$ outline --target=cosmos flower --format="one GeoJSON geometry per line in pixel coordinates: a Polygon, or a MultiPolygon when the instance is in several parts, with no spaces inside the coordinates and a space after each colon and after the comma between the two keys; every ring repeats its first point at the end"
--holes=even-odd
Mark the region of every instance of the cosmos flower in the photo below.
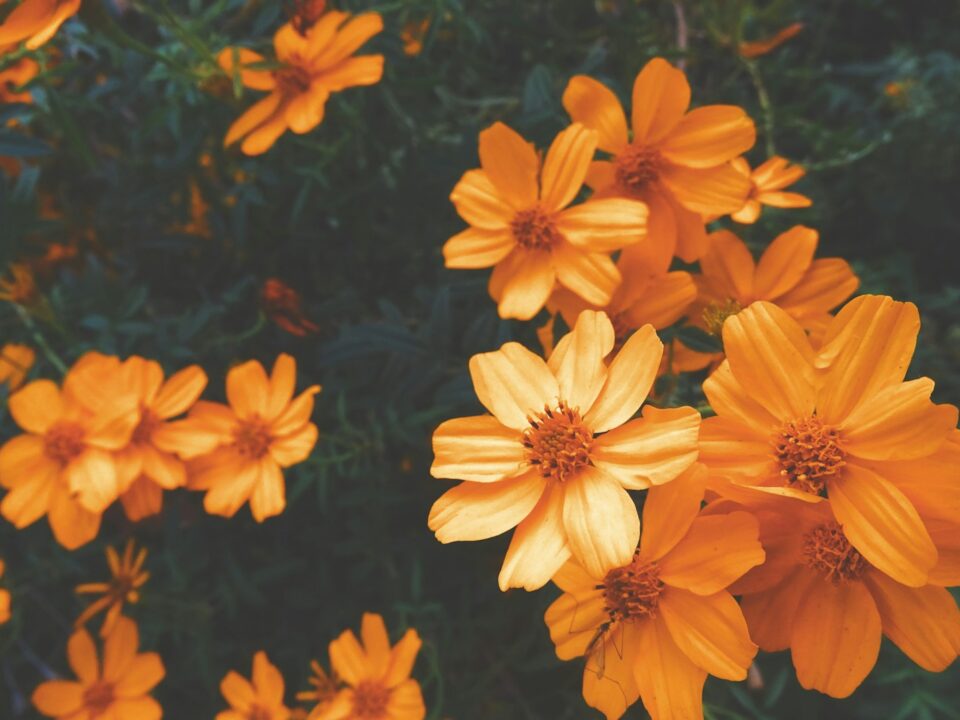
{"type": "Polygon", "coordinates": [[[738,223],[753,224],[760,216],[763,205],[782,208],[798,208],[809,207],[812,203],[808,197],[794,192],[785,192],[784,188],[788,187],[804,176],[805,171],[800,165],[792,165],[784,158],[774,156],[751,171],[750,167],[745,158],[738,158],[732,161],[732,166],[739,172],[750,178],[751,188],[743,207],[731,214],[731,218],[738,223]]]}
{"type": "Polygon", "coordinates": [[[285,684],[282,674],[269,660],[265,652],[259,651],[254,655],[251,681],[231,670],[221,681],[220,689],[230,708],[218,713],[215,720],[288,720],[291,714],[290,709],[284,705],[285,684]]]}

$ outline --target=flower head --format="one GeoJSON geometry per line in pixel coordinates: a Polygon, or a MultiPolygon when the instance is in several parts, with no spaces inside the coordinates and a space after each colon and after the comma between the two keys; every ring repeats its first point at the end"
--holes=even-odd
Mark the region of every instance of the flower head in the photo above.
{"type": "Polygon", "coordinates": [[[422,52],[424,44],[424,39],[432,23],[430,17],[426,16],[417,20],[410,20],[404,24],[400,36],[403,46],[403,50],[404,54],[410,57],[414,57],[418,55],[422,52]]]}
{"type": "MultiPolygon", "coordinates": [[[[0,24],[0,50],[24,41],[27,49],[34,50],[40,47],[53,37],[61,25],[78,11],[82,0],[24,0],[11,11],[0,24]]],[[[0,9],[8,1],[0,0],[0,9]]]]}
{"type": "Polygon", "coordinates": [[[328,709],[340,690],[342,685],[334,672],[328,673],[317,660],[312,660],[310,665],[312,674],[308,681],[312,689],[297,693],[298,701],[310,704],[311,709],[309,713],[304,713],[305,720],[313,720],[328,709]]]}
{"type": "Polygon", "coordinates": [[[631,133],[618,98],[606,86],[582,74],[571,79],[563,95],[563,104],[573,120],[597,131],[599,149],[611,155],[611,159],[592,162],[585,181],[601,197],[617,196],[640,199],[649,206],[648,241],[665,246],[668,255],[677,255],[689,263],[698,258],[706,248],[703,215],[734,213],[742,207],[750,189],[750,180],[735,170],[730,162],[755,144],[755,128],[752,120],[738,107],[722,105],[705,106],[688,112],[691,92],[684,73],[661,58],[654,58],[638,73],[633,88],[631,133]]]}
{"type": "Polygon", "coordinates": [[[751,187],[745,203],[739,210],[730,214],[734,221],[745,224],[752,224],[760,217],[762,205],[783,208],[796,208],[809,207],[812,203],[808,197],[794,192],[783,192],[784,188],[788,187],[804,176],[805,170],[800,166],[791,164],[784,158],[774,156],[751,171],[748,162],[743,158],[737,158],[731,162],[736,170],[750,179],[751,187]]]}
{"type": "Polygon", "coordinates": [[[473,356],[469,367],[479,400],[492,414],[445,421],[434,433],[433,477],[466,480],[440,497],[430,511],[429,525],[441,542],[486,539],[516,528],[499,576],[500,587],[541,588],[571,556],[598,576],[613,566],[629,563],[641,532],[636,507],[628,492],[670,482],[696,460],[700,415],[692,408],[658,409],[646,406],[642,418],[631,419],[643,403],[655,379],[663,348],[651,325],[643,327],[629,338],[607,367],[605,360],[615,345],[614,328],[605,314],[584,310],[573,331],[560,340],[547,362],[516,343],[506,343],[499,351],[473,356]]]}
{"type": "Polygon", "coordinates": [[[300,338],[318,331],[319,327],[306,316],[303,307],[303,300],[299,293],[278,278],[268,278],[264,283],[261,289],[261,302],[268,316],[283,330],[300,338]]]}
{"type": "Polygon", "coordinates": [[[94,642],[87,630],[79,629],[69,639],[67,649],[69,665],[77,677],[77,681],[53,680],[45,682],[34,690],[32,702],[41,714],[61,720],[112,718],[119,720],[160,720],[163,713],[160,705],[148,693],[164,678],[165,670],[160,656],[155,653],[137,653],[139,636],[136,624],[131,619],[120,617],[104,641],[102,664],[98,659],[94,642]]]}
{"type": "Polygon", "coordinates": [[[125,603],[135,604],[139,601],[140,590],[149,578],[149,573],[143,570],[143,565],[147,555],[146,548],[142,548],[134,556],[135,544],[131,538],[125,547],[122,559],[111,545],[106,548],[106,556],[112,577],[108,582],[81,584],[74,590],[79,594],[98,594],[103,596],[89,605],[77,619],[74,625],[81,627],[98,613],[107,610],[100,634],[105,638],[112,631],[121,615],[125,603]]]}
{"type": "Polygon", "coordinates": [[[285,683],[282,674],[269,660],[265,652],[259,651],[254,655],[251,680],[249,681],[234,671],[229,671],[220,684],[221,693],[232,709],[219,712],[214,720],[288,720],[292,712],[284,704],[285,683]]]}
{"type": "MultiPolygon", "coordinates": [[[[376,84],[382,77],[384,59],[382,55],[353,55],[361,46],[384,28],[381,16],[374,12],[352,16],[348,13],[331,10],[324,13],[309,27],[295,20],[282,26],[273,37],[277,68],[271,71],[254,67],[267,63],[264,57],[248,49],[225,48],[217,58],[223,70],[229,74],[239,73],[242,84],[251,89],[269,91],[269,95],[250,107],[228,130],[225,146],[243,139],[241,150],[248,155],[257,155],[267,151],[287,129],[299,134],[310,132],[323,120],[326,102],[331,94],[350,87],[376,84]]],[[[314,3],[301,3],[306,7],[314,3]]]]}
{"type": "Polygon", "coordinates": [[[379,614],[365,613],[362,619],[361,635],[362,646],[351,629],[346,630],[329,645],[331,667],[346,686],[340,690],[326,707],[319,707],[310,714],[310,720],[338,720],[342,718],[354,718],[358,720],[422,720],[426,714],[419,683],[410,677],[421,643],[420,637],[415,630],[409,629],[395,646],[391,646],[383,619],[379,614]]]}
{"type": "Polygon", "coordinates": [[[602,711],[609,720],[620,717],[639,697],[653,719],[702,717],[701,694],[708,673],[729,680],[743,680],[756,651],[739,607],[726,588],[765,558],[759,541],[757,521],[747,512],[714,513],[700,511],[706,480],[705,468],[696,464],[674,481],[651,489],[644,504],[641,541],[629,561],[596,574],[571,560],[552,579],[565,593],[548,608],[545,618],[559,658],[566,660],[586,656],[582,691],[588,704],[602,711]]]}
{"type": "Polygon", "coordinates": [[[28,346],[17,344],[6,344],[0,351],[0,383],[6,383],[11,391],[17,390],[23,383],[35,360],[35,351],[28,346]]]}
{"type": "Polygon", "coordinates": [[[461,217],[472,226],[448,240],[442,249],[447,267],[461,269],[494,267],[488,287],[502,318],[531,319],[544,305],[558,283],[594,306],[605,306],[622,278],[609,254],[644,237],[648,209],[641,203],[614,197],[569,207],[580,191],[596,147],[597,134],[576,123],[556,136],[542,163],[535,149],[513,130],[499,122],[480,133],[479,150],[481,169],[467,171],[450,195],[461,217]]]}
{"type": "Polygon", "coordinates": [[[38,75],[40,68],[36,61],[28,57],[24,57],[0,71],[0,103],[32,103],[31,92],[21,89],[38,75]]]}
{"type": "Polygon", "coordinates": [[[309,456],[318,436],[317,427],[310,420],[319,386],[311,386],[295,398],[296,363],[293,357],[283,353],[277,359],[269,378],[260,362],[249,361],[230,369],[226,382],[228,405],[204,401],[196,403],[185,420],[173,424],[165,431],[167,440],[178,445],[182,457],[188,458],[188,488],[206,491],[204,505],[209,513],[231,517],[248,500],[254,517],[258,522],[282,512],[285,507],[285,487],[282,469],[304,461],[309,456]]]}
{"type": "Polygon", "coordinates": [[[957,424],[957,407],[931,403],[932,382],[928,377],[904,382],[920,325],[916,306],[880,296],[860,296],[846,305],[826,327],[820,353],[815,351],[802,327],[781,308],[762,301],[727,319],[722,332],[727,359],[702,386],[716,416],[703,421],[700,458],[711,470],[713,490],[732,498],[756,497],[757,493],[817,503],[829,498],[833,516],[854,549],[873,566],[900,583],[913,587],[924,587],[938,559],[937,549],[914,504],[897,483],[897,467],[887,472],[888,463],[933,457],[957,424]]]}

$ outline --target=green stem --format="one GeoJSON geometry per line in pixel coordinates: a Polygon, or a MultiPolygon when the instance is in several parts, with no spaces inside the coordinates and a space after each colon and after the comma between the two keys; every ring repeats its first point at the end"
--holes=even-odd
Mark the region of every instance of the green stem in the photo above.
{"type": "Polygon", "coordinates": [[[776,155],[774,136],[774,112],[770,98],[756,63],[748,58],[741,58],[743,64],[747,70],[757,93],[763,116],[765,146],[768,159],[776,155]]]}
{"type": "Polygon", "coordinates": [[[47,359],[61,374],[66,375],[68,371],[67,365],[59,356],[48,343],[31,316],[23,306],[15,303],[14,307],[21,321],[27,329],[36,345],[43,353],[47,359]]]}

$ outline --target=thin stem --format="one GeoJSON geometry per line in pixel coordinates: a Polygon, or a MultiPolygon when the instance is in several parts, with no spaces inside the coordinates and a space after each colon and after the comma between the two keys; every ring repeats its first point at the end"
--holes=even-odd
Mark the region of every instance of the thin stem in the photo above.
{"type": "Polygon", "coordinates": [[[673,0],[673,5],[675,13],[677,26],[676,31],[676,40],[677,48],[683,53],[684,57],[679,58],[677,62],[677,67],[681,70],[685,70],[686,66],[686,52],[688,48],[688,27],[683,6],[680,0],[673,0]]]}
{"type": "Polygon", "coordinates": [[[750,59],[741,57],[741,61],[747,70],[757,93],[758,99],[762,109],[766,152],[768,158],[777,155],[774,138],[774,112],[770,98],[756,63],[750,59]]]}
{"type": "Polygon", "coordinates": [[[34,321],[25,308],[19,304],[15,304],[14,306],[18,316],[30,334],[34,342],[51,364],[64,375],[69,371],[65,363],[47,342],[34,321]]]}

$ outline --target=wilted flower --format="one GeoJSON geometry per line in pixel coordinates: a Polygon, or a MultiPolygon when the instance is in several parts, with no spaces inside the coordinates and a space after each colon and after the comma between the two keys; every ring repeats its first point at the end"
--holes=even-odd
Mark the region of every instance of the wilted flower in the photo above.
{"type": "Polygon", "coordinates": [[[121,617],[124,603],[136,604],[139,600],[141,588],[149,578],[149,573],[142,569],[147,555],[147,548],[141,548],[134,557],[135,545],[133,539],[129,539],[121,558],[112,546],[107,546],[106,555],[112,578],[107,582],[81,584],[74,591],[79,594],[98,594],[102,596],[89,605],[77,619],[74,625],[81,627],[98,613],[107,610],[100,633],[102,637],[107,637],[121,617]]]}
{"type": "Polygon", "coordinates": [[[307,317],[303,309],[303,300],[299,293],[278,278],[268,278],[262,286],[260,295],[263,308],[272,321],[282,329],[296,336],[301,337],[317,332],[320,328],[307,317]]]}

